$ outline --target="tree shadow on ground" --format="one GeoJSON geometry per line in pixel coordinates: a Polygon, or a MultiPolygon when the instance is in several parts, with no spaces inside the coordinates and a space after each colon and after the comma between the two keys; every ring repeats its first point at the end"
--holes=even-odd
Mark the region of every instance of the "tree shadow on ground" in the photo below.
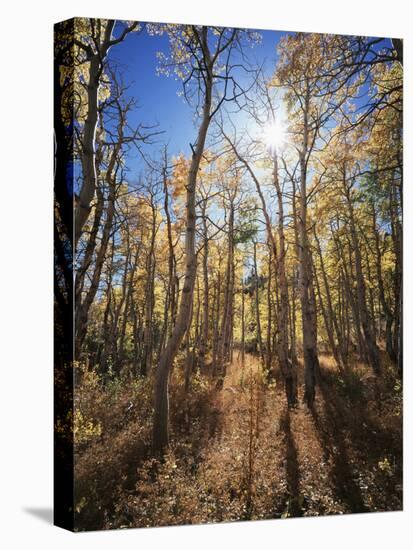
{"type": "Polygon", "coordinates": [[[333,409],[338,424],[349,433],[352,447],[368,461],[378,461],[385,453],[394,454],[397,458],[401,458],[401,440],[400,433],[395,432],[394,427],[386,425],[383,419],[384,412],[382,407],[383,395],[390,393],[389,387],[384,390],[385,380],[369,379],[367,386],[355,372],[350,373],[342,379],[329,369],[324,369],[319,387],[325,407],[325,414],[329,414],[327,408],[333,409]]]}
{"type": "Polygon", "coordinates": [[[286,472],[287,490],[288,494],[286,499],[285,508],[289,516],[297,517],[302,516],[302,506],[299,485],[300,475],[297,448],[291,428],[291,424],[290,409],[286,406],[280,422],[280,426],[285,435],[286,457],[286,472]]]}
{"type": "MultiPolygon", "coordinates": [[[[324,401],[324,415],[322,419],[314,406],[311,410],[311,412],[326,462],[331,463],[331,476],[332,488],[337,499],[347,504],[349,511],[356,513],[368,511],[364,504],[361,491],[359,486],[354,479],[354,472],[349,460],[349,456],[346,443],[340,416],[335,408],[328,399],[324,401]]],[[[324,385],[321,383],[320,388],[324,385]]]]}
{"type": "MultiPolygon", "coordinates": [[[[366,504],[357,478],[361,472],[372,471],[383,456],[394,456],[397,463],[401,465],[401,450],[397,435],[380,420],[380,408],[376,402],[376,388],[371,386],[376,381],[369,381],[370,387],[366,388],[354,372],[348,373],[343,379],[330,369],[322,369],[322,375],[318,386],[322,400],[311,412],[326,460],[330,461],[333,487],[336,497],[348,506],[350,512],[364,512],[376,510],[372,496],[374,488],[369,486],[369,505],[366,504]],[[374,397],[367,398],[371,389],[374,397]],[[373,410],[376,405],[377,411],[373,410]]],[[[394,496],[394,483],[382,483],[378,478],[376,482],[380,487],[380,491],[386,491],[389,497],[394,496]]],[[[399,476],[395,476],[396,483],[399,476]]]]}

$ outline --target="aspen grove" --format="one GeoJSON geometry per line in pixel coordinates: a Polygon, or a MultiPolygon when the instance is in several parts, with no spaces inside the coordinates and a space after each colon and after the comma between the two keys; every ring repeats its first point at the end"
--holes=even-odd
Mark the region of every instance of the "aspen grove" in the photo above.
{"type": "MultiPolygon", "coordinates": [[[[61,40],[57,48],[58,131],[63,137],[63,166],[56,165],[57,176],[73,154],[74,204],[75,403],[72,416],[57,419],[75,434],[75,517],[81,529],[151,526],[402,509],[402,312],[403,62],[401,40],[394,39],[303,33],[274,33],[270,57],[263,60],[261,31],[196,25],[138,23],[107,20],[75,19],[74,40],[61,40]],[[176,132],[141,101],[138,93],[146,78],[144,71],[156,72],[163,104],[178,100],[186,107],[190,126],[183,148],[174,143],[176,132]],[[142,62],[143,44],[154,44],[157,51],[149,65],[142,62]],[[70,124],[73,142],[66,136],[70,124]]],[[[55,301],[62,310],[70,306],[69,276],[59,272],[55,301]]],[[[55,197],[59,233],[63,234],[71,205],[65,195],[55,197]]]]}

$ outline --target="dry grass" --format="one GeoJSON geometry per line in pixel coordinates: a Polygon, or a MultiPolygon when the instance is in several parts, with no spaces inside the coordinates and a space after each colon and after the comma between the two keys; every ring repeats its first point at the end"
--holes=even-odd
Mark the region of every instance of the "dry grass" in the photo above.
{"type": "MultiPolygon", "coordinates": [[[[77,511],[79,529],[131,527],[199,523],[402,509],[401,470],[401,387],[392,367],[386,363],[382,379],[376,380],[364,365],[356,365],[345,374],[340,374],[330,356],[321,358],[321,377],[315,408],[311,411],[300,404],[294,411],[287,408],[281,383],[268,383],[262,375],[259,362],[254,356],[247,356],[244,369],[237,359],[228,370],[222,391],[218,392],[208,378],[195,376],[188,394],[184,389],[184,381],[179,369],[175,370],[171,388],[171,414],[172,446],[161,463],[150,457],[151,381],[140,380],[134,388],[127,379],[114,388],[102,388],[96,380],[83,385],[79,395],[79,405],[94,425],[99,422],[101,429],[79,443],[76,464],[78,488],[77,511]]],[[[302,386],[298,395],[302,404],[302,386]]]]}

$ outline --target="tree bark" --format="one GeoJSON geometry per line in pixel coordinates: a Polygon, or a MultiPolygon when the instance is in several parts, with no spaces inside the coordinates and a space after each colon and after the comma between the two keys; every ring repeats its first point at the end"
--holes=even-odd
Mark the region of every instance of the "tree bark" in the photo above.
{"type": "Polygon", "coordinates": [[[272,326],[273,322],[272,315],[272,302],[271,298],[272,284],[271,286],[272,278],[272,250],[270,245],[268,245],[269,254],[268,255],[268,265],[267,294],[267,323],[266,346],[266,371],[268,375],[271,375],[272,367],[272,355],[273,357],[272,348],[272,326]]]}
{"type": "Polygon", "coordinates": [[[274,153],[273,160],[273,182],[276,190],[278,210],[278,227],[279,255],[277,263],[277,274],[279,294],[277,313],[278,335],[277,350],[281,371],[283,375],[288,406],[291,407],[295,406],[297,402],[297,375],[295,365],[293,361],[289,359],[288,352],[289,348],[288,327],[288,286],[286,274],[285,260],[287,251],[286,249],[284,227],[284,215],[283,194],[279,180],[278,169],[278,161],[276,153],[274,153]]]}
{"type": "Polygon", "coordinates": [[[82,301],[83,278],[90,262],[95,245],[95,241],[98,229],[98,225],[102,217],[103,197],[99,197],[94,227],[92,229],[92,234],[86,247],[86,254],[87,258],[86,263],[82,265],[82,269],[79,275],[80,279],[80,283],[76,283],[75,306],[75,329],[76,333],[75,350],[75,357],[79,360],[83,342],[86,335],[89,310],[98,290],[101,272],[105,258],[109,240],[113,229],[113,222],[115,214],[115,204],[117,187],[116,174],[115,168],[120,162],[119,156],[122,148],[124,137],[125,113],[119,108],[119,119],[117,129],[117,136],[118,140],[115,144],[111,152],[105,176],[105,180],[109,189],[107,199],[106,216],[103,227],[101,241],[99,248],[96,253],[95,263],[90,285],[83,300],[82,301]],[[89,244],[91,247],[89,251],[89,244]]]}
{"type": "MultiPolygon", "coordinates": [[[[324,309],[326,322],[326,331],[327,329],[331,348],[339,368],[341,366],[345,367],[347,362],[346,356],[343,349],[342,335],[338,324],[337,317],[333,309],[331,293],[323,256],[320,243],[315,226],[314,227],[314,236],[316,244],[316,249],[318,253],[322,278],[323,280],[327,304],[327,310],[324,309]],[[338,350],[335,342],[334,333],[335,331],[338,343],[338,350]]],[[[319,291],[320,300],[321,302],[321,288],[319,291]]],[[[317,282],[317,286],[319,286],[318,281],[317,282]]]]}
{"type": "Polygon", "coordinates": [[[115,24],[115,20],[108,20],[104,31],[103,38],[96,36],[94,42],[96,47],[96,51],[89,45],[78,43],[76,44],[85,51],[89,62],[89,69],[87,89],[87,117],[85,121],[83,133],[81,140],[81,159],[83,182],[80,190],[78,203],[75,210],[74,221],[74,240],[76,248],[83,230],[83,227],[89,216],[91,208],[91,203],[94,196],[97,183],[96,158],[95,155],[95,136],[98,117],[98,99],[100,79],[103,70],[103,66],[109,50],[111,46],[123,40],[126,35],[137,27],[137,22],[132,23],[130,27],[126,28],[118,39],[112,39],[112,32],[115,24]]]}
{"type": "Polygon", "coordinates": [[[145,376],[149,373],[152,366],[153,345],[153,321],[152,323],[155,296],[154,295],[155,261],[155,249],[156,227],[156,208],[152,201],[151,239],[148,252],[146,265],[147,277],[145,292],[145,296],[146,300],[145,305],[145,316],[144,339],[144,349],[141,367],[141,375],[145,376]]]}
{"type": "Polygon", "coordinates": [[[319,367],[316,332],[316,317],[314,309],[314,305],[311,297],[312,279],[312,270],[311,251],[308,237],[307,216],[307,165],[308,141],[309,127],[308,123],[309,107],[309,96],[307,92],[305,99],[305,106],[303,110],[304,119],[303,136],[303,146],[299,156],[300,174],[300,185],[299,208],[298,225],[299,247],[299,281],[302,318],[305,387],[304,400],[309,407],[313,406],[315,395],[316,377],[319,367]]]}
{"type": "Polygon", "coordinates": [[[255,307],[255,311],[257,334],[257,339],[259,352],[262,365],[265,365],[264,356],[263,343],[262,336],[261,323],[259,293],[259,282],[257,262],[257,244],[254,240],[254,255],[253,253],[254,268],[255,290],[254,289],[255,307]]]}
{"type": "Polygon", "coordinates": [[[201,368],[205,367],[206,355],[208,349],[209,333],[209,284],[208,265],[209,245],[208,232],[207,228],[205,206],[206,208],[206,201],[204,201],[202,211],[203,237],[203,288],[202,333],[199,351],[200,360],[201,364],[201,368]]]}
{"type": "Polygon", "coordinates": [[[169,431],[168,427],[169,411],[169,397],[168,393],[169,375],[174,360],[181,342],[188,328],[192,303],[196,272],[195,228],[196,222],[196,190],[197,176],[211,118],[213,66],[210,58],[205,27],[203,27],[203,50],[206,57],[205,90],[202,119],[198,134],[196,145],[193,151],[187,182],[186,223],[185,244],[185,259],[186,269],[177,319],[171,335],[163,352],[160,357],[156,373],[154,393],[154,410],[152,444],[155,453],[161,453],[169,443],[169,431]]]}
{"type": "Polygon", "coordinates": [[[350,235],[354,252],[357,288],[357,299],[359,312],[363,334],[367,350],[369,362],[373,370],[376,374],[380,374],[380,364],[379,351],[376,344],[372,327],[372,321],[368,312],[366,298],[366,289],[362,266],[361,254],[359,242],[357,234],[352,200],[350,194],[350,189],[346,180],[345,165],[343,168],[343,185],[344,193],[348,207],[350,235]]]}
{"type": "Polygon", "coordinates": [[[228,226],[227,264],[226,268],[224,300],[223,309],[223,315],[217,353],[217,362],[215,370],[217,377],[217,387],[221,388],[223,384],[223,380],[226,373],[226,364],[229,358],[230,345],[234,287],[234,223],[234,203],[231,199],[228,226]]]}

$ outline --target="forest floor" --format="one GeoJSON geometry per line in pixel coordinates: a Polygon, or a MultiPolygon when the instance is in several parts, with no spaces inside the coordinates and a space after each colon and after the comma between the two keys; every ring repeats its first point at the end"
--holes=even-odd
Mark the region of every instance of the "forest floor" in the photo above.
{"type": "Polygon", "coordinates": [[[294,517],[394,510],[402,510],[402,397],[401,384],[393,367],[384,361],[383,374],[378,380],[365,365],[356,363],[346,372],[340,373],[330,356],[321,355],[315,407],[310,411],[303,403],[302,367],[299,368],[299,405],[293,409],[287,408],[282,381],[276,380],[269,384],[263,379],[258,358],[248,355],[243,369],[238,359],[229,367],[222,390],[218,391],[205,377],[195,376],[189,391],[185,392],[177,371],[171,383],[171,449],[161,462],[150,455],[150,385],[126,389],[122,386],[105,390],[105,395],[87,392],[90,408],[95,402],[93,415],[89,410],[89,431],[97,433],[79,446],[76,460],[78,489],[77,508],[79,529],[130,527],[294,517]],[[124,413],[134,405],[138,395],[141,403],[131,415],[124,413]],[[108,398],[112,405],[105,419],[95,409],[108,410],[108,398]],[[147,400],[141,398],[144,391],[148,393],[147,400]],[[113,414],[119,417],[113,426],[113,414]]]}
{"type": "MultiPolygon", "coordinates": [[[[286,489],[286,505],[282,517],[336,513],[362,512],[401,508],[401,422],[400,411],[393,395],[400,389],[396,379],[377,380],[363,364],[356,364],[351,372],[339,374],[331,356],[321,356],[316,403],[311,411],[303,403],[303,383],[299,379],[298,394],[298,406],[292,410],[287,407],[280,379],[276,391],[264,393],[265,421],[278,444],[276,452],[284,479],[280,485],[286,489]]],[[[232,368],[226,380],[226,391],[237,392],[240,387],[239,370],[232,368]]],[[[233,424],[238,423],[239,403],[235,398],[223,407],[231,412],[233,424]]],[[[250,372],[258,372],[259,362],[254,358],[248,357],[250,372]]]]}

